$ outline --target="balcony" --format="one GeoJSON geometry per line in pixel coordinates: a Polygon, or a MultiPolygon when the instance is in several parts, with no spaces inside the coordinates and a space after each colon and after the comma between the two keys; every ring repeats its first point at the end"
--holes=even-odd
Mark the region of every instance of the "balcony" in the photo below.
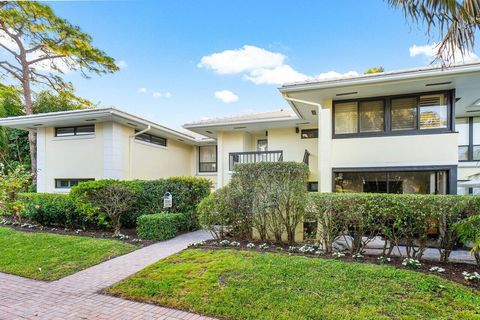
{"type": "Polygon", "coordinates": [[[283,151],[258,151],[254,152],[239,152],[229,153],[229,171],[233,171],[234,166],[237,164],[251,163],[262,162],[278,162],[283,161],[283,151]]]}

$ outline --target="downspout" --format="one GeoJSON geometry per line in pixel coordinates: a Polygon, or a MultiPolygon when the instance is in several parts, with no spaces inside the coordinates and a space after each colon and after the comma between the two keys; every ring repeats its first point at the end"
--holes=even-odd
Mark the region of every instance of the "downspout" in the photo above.
{"type": "Polygon", "coordinates": [[[129,180],[133,179],[132,178],[132,144],[135,137],[151,130],[151,125],[148,125],[147,128],[144,129],[130,136],[129,137],[129,148],[128,152],[129,156],[129,180]]]}

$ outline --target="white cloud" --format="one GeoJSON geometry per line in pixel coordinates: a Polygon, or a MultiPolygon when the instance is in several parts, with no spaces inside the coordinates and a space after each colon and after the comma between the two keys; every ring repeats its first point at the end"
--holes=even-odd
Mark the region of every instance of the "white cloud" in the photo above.
{"type": "Polygon", "coordinates": [[[280,53],[273,52],[257,47],[249,45],[244,45],[241,49],[227,50],[202,57],[200,62],[197,66],[200,68],[210,69],[219,74],[236,74],[264,68],[274,68],[283,64],[286,58],[286,56],[280,53]]]}
{"type": "Polygon", "coordinates": [[[124,60],[120,60],[116,62],[117,67],[121,69],[127,68],[128,66],[127,62],[124,60]]]}
{"type": "Polygon", "coordinates": [[[321,80],[342,77],[358,76],[358,72],[352,71],[342,73],[331,71],[314,76],[310,76],[302,73],[285,63],[287,56],[281,53],[269,51],[265,49],[249,45],[244,45],[241,49],[227,50],[202,57],[200,62],[197,66],[200,68],[210,69],[219,74],[243,74],[243,78],[256,84],[263,84],[280,85],[284,83],[303,81],[311,79],[319,79],[321,80]]]}
{"type": "Polygon", "coordinates": [[[329,72],[321,73],[313,78],[317,80],[326,80],[340,78],[348,77],[352,77],[359,76],[359,73],[355,71],[349,71],[344,73],[340,73],[335,71],[327,71],[329,72]]]}
{"type": "Polygon", "coordinates": [[[153,97],[156,98],[162,97],[162,93],[158,92],[159,91],[154,91],[152,94],[153,97]]]}
{"type": "MultiPolygon", "coordinates": [[[[409,48],[409,52],[411,57],[423,56],[429,62],[433,61],[436,57],[438,49],[438,43],[432,43],[434,44],[420,45],[414,45],[409,48]]],[[[470,62],[478,60],[479,58],[474,52],[470,51],[466,52],[464,56],[462,56],[461,51],[457,48],[454,52],[455,59],[454,63],[470,62]]]]}
{"type": "Polygon", "coordinates": [[[221,91],[217,91],[214,93],[215,97],[225,103],[231,103],[235,102],[239,100],[239,97],[231,91],[229,90],[223,90],[221,91]]]}
{"type": "Polygon", "coordinates": [[[308,79],[309,77],[295,70],[289,65],[281,65],[271,69],[264,68],[252,70],[249,74],[245,75],[244,78],[256,84],[273,84],[278,85],[283,83],[290,82],[303,81],[308,79]]]}
{"type": "Polygon", "coordinates": [[[172,96],[171,92],[166,92],[165,95],[166,98],[170,98],[172,96]]]}
{"type": "Polygon", "coordinates": [[[139,87],[141,88],[138,88],[137,92],[140,93],[146,93],[147,92],[147,88],[143,87],[139,87]]]}

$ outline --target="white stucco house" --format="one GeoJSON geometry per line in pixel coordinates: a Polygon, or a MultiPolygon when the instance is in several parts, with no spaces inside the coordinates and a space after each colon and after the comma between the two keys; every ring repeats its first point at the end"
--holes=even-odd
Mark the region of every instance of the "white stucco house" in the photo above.
{"type": "Polygon", "coordinates": [[[38,136],[38,192],[60,192],[85,179],[153,179],[162,177],[195,175],[210,178],[218,188],[228,183],[234,164],[258,161],[302,161],[308,164],[311,172],[308,187],[310,191],[329,192],[371,192],[447,194],[480,192],[480,77],[480,63],[468,63],[445,68],[436,66],[320,81],[309,81],[282,85],[279,90],[291,109],[214,119],[185,124],[184,128],[196,134],[185,134],[114,108],[62,112],[0,119],[0,126],[36,131],[38,136]]]}

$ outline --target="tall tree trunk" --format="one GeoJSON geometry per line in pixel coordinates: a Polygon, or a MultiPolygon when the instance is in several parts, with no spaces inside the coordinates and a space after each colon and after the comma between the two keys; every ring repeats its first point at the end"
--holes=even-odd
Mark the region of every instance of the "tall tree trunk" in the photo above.
{"type": "MultiPolygon", "coordinates": [[[[23,66],[22,71],[23,78],[22,85],[23,89],[24,105],[24,110],[26,115],[33,115],[33,108],[32,93],[30,83],[30,72],[29,68],[27,64],[27,60],[25,51],[22,46],[20,49],[20,57],[23,66]]],[[[29,131],[28,137],[30,154],[31,160],[31,170],[33,177],[33,183],[36,184],[37,178],[37,154],[36,145],[37,143],[36,138],[36,133],[33,131],[29,131]]]]}

